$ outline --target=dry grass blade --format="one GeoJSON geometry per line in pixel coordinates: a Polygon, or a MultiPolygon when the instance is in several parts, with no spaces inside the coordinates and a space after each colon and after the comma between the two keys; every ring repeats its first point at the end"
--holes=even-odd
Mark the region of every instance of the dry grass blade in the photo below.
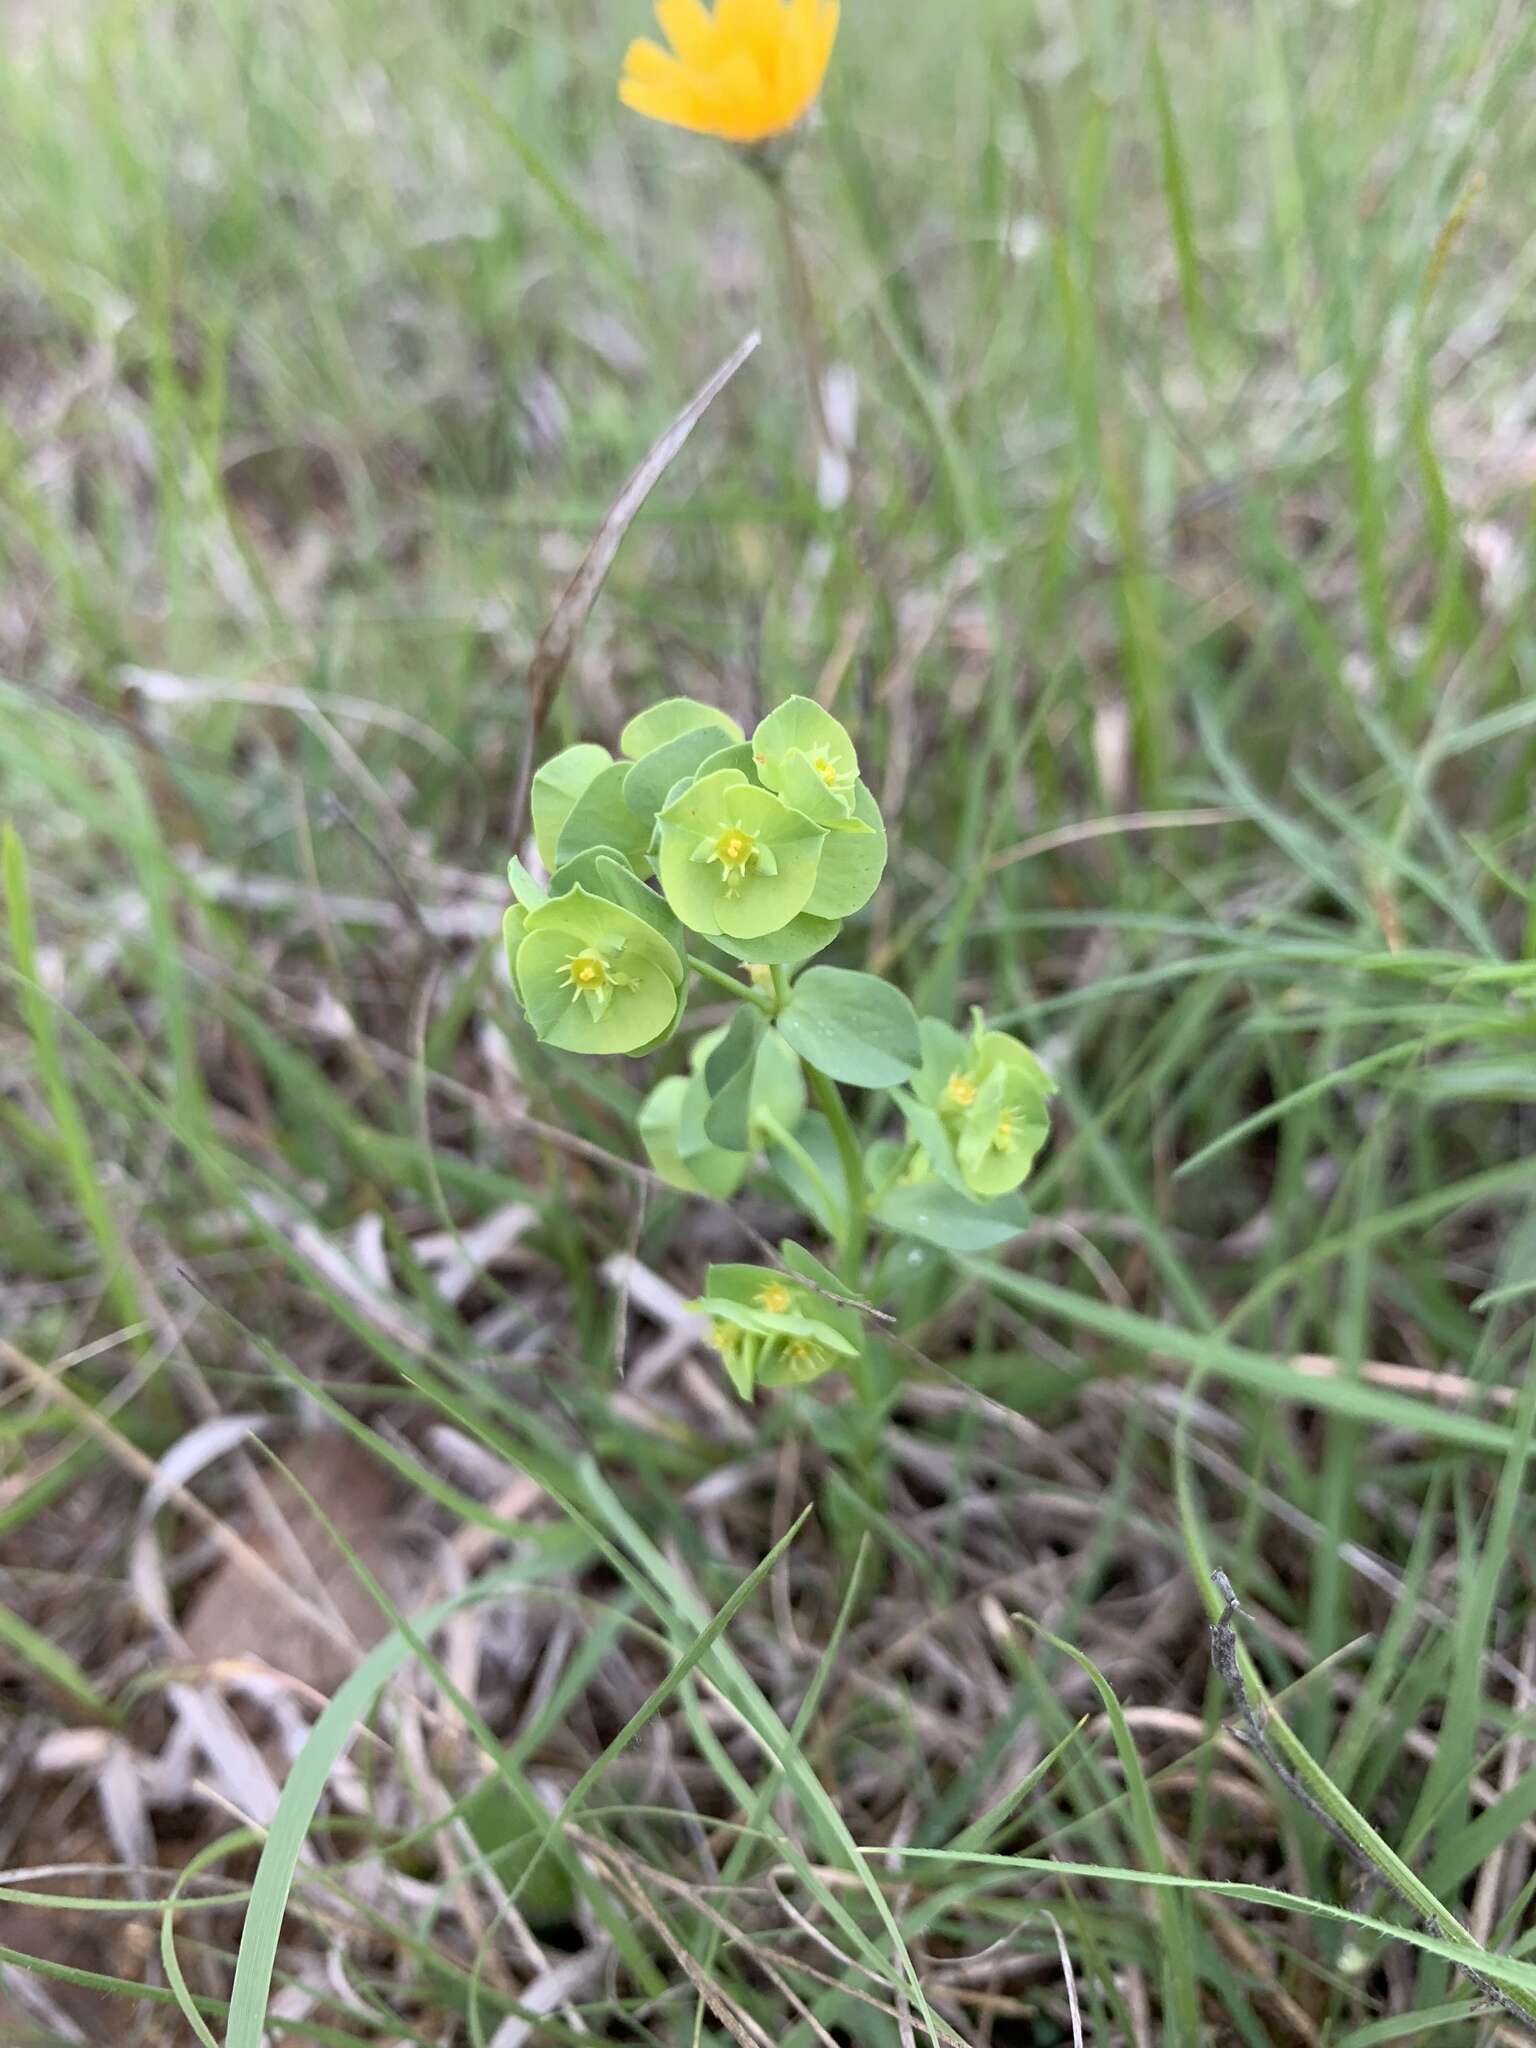
{"type": "Polygon", "coordinates": [[[653,488],[683,448],[702,416],[760,345],[760,334],[753,330],[703,385],[650,449],[609,510],[577,572],[565,590],[535,650],[528,672],[528,729],[512,811],[511,844],[520,843],[526,821],[536,751],[541,731],[580,633],[629,528],[653,488]]]}

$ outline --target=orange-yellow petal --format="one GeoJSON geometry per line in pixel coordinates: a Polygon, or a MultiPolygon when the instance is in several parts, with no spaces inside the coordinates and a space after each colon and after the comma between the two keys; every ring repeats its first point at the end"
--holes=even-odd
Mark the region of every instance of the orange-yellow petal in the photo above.
{"type": "Polygon", "coordinates": [[[753,54],[770,59],[782,45],[791,27],[792,11],[786,0],[716,0],[715,21],[721,38],[748,47],[753,54]]]}
{"type": "Polygon", "coordinates": [[[631,45],[619,93],[625,103],[646,116],[737,143],[754,144],[790,129],[805,113],[821,90],[839,22],[838,0],[716,0],[712,14],[702,0],[656,0],[656,17],[676,56],[643,39],[631,45]]]}
{"type": "Polygon", "coordinates": [[[683,73],[683,67],[675,56],[647,38],[636,38],[629,46],[624,59],[624,75],[626,79],[637,78],[649,81],[666,75],[683,73]]]}
{"type": "Polygon", "coordinates": [[[698,115],[691,91],[667,82],[659,82],[628,75],[621,80],[618,98],[631,110],[656,121],[707,133],[711,132],[698,115]]]}
{"type": "Polygon", "coordinates": [[[655,11],[658,24],[680,59],[691,65],[707,65],[716,57],[719,38],[718,24],[701,0],[656,0],[655,11]]]}
{"type": "Polygon", "coordinates": [[[692,77],[675,57],[647,39],[636,39],[627,50],[619,91],[621,101],[636,111],[665,122],[679,123],[682,115],[694,101],[692,77]]]}

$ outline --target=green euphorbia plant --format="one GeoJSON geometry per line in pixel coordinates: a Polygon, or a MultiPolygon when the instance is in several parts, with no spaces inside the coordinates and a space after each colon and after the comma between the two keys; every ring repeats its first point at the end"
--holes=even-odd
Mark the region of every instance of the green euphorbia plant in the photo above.
{"type": "Polygon", "coordinates": [[[794,696],[763,719],[749,739],[722,711],[673,698],[635,717],[621,733],[618,759],[591,743],[566,748],[533,778],[533,834],[547,886],[514,859],[505,940],[512,983],[536,1036],[564,1052],[637,1055],[662,1047],[683,1020],[691,974],[740,1003],[732,1023],[697,1040],[686,1069],[657,1081],[638,1113],[638,1131],[655,1173],[677,1189],[729,1200],[757,1168],[797,1205],[835,1249],[831,1268],[793,1240],[782,1244],[784,1270],[739,1264],[710,1267],[702,1300],[725,1371],[744,1400],[758,1387],[802,1384],[839,1369],[858,1377],[868,1346],[860,1306],[870,1273],[870,1229],[954,1252],[984,1251],[1015,1234],[1027,1218],[1018,1194],[1048,1136],[1052,1080],[1030,1049],[974,1013],[968,1034],[937,1018],[918,1018],[906,996],[877,976],[811,963],[876,893],[888,857],[885,829],[846,728],[812,700],[794,696]],[[856,1122],[842,1088],[865,1090],[865,1110],[856,1122]],[[693,940],[717,952],[719,961],[690,950],[693,940]]]}

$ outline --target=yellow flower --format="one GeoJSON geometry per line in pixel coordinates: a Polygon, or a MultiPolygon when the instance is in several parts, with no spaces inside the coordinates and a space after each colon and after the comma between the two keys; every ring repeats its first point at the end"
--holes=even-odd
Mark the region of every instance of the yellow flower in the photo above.
{"type": "Polygon", "coordinates": [[[656,0],[656,19],[673,49],[669,52],[650,40],[638,39],[629,47],[618,95],[627,106],[650,118],[738,144],[757,144],[794,126],[819,96],[839,22],[839,0],[717,0],[712,14],[702,0],[656,0]]]}

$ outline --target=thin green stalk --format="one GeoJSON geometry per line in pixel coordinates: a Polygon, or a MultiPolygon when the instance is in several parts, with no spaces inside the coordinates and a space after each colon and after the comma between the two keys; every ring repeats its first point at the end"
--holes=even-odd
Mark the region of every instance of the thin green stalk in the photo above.
{"type": "Polygon", "coordinates": [[[717,985],[739,1000],[750,1002],[766,1014],[773,1014],[775,1003],[764,994],[730,974],[693,954],[689,954],[686,960],[695,973],[717,985]]]}
{"type": "Polygon", "coordinates": [[[861,1147],[849,1113],[836,1085],[818,1069],[805,1062],[805,1070],[813,1095],[832,1129],[846,1186],[846,1209],[845,1228],[839,1243],[838,1276],[853,1289],[859,1288],[868,1234],[868,1194],[861,1147]]]}
{"type": "Polygon", "coordinates": [[[831,1187],[811,1154],[790,1131],[769,1112],[759,1111],[755,1119],[759,1129],[795,1161],[822,1202],[827,1216],[832,1219],[838,1215],[840,1205],[831,1187]]]}
{"type": "Polygon", "coordinates": [[[819,450],[837,447],[825,411],[825,378],[813,286],[794,211],[781,172],[766,178],[771,193],[783,257],[786,295],[791,325],[794,332],[807,386],[811,421],[819,450]]]}

